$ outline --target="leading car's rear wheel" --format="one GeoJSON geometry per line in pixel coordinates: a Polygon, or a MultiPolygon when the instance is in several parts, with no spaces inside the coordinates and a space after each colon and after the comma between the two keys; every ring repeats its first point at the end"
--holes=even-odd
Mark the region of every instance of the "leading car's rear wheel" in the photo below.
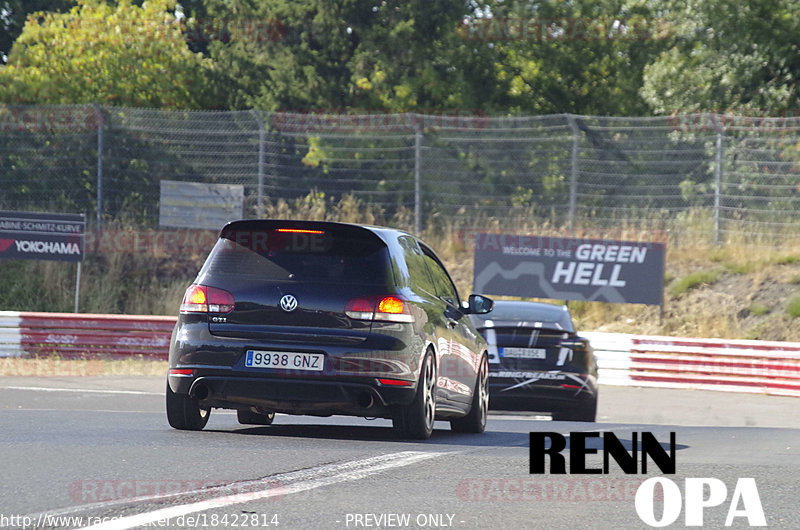
{"type": "Polygon", "coordinates": [[[254,411],[250,409],[245,410],[237,410],[237,419],[240,424],[251,425],[272,425],[275,416],[274,412],[263,413],[254,411]]]}
{"type": "Polygon", "coordinates": [[[393,416],[393,425],[396,431],[403,437],[415,439],[428,439],[432,434],[435,416],[436,394],[436,368],[433,353],[429,350],[424,359],[416,394],[414,401],[408,406],[398,408],[393,416]]]}
{"type": "Polygon", "coordinates": [[[467,415],[462,418],[455,419],[450,421],[451,429],[456,432],[475,433],[480,433],[484,432],[486,425],[488,413],[489,394],[488,377],[488,359],[485,355],[481,361],[470,411],[467,415]]]}
{"type": "Polygon", "coordinates": [[[173,428],[183,430],[202,430],[207,423],[210,415],[210,408],[201,408],[197,399],[185,394],[175,394],[172,390],[167,382],[166,395],[166,409],[168,422],[173,428]]]}

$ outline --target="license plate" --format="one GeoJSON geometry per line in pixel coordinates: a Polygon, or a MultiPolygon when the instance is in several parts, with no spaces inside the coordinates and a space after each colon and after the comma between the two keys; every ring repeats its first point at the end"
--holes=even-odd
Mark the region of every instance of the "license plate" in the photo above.
{"type": "Polygon", "coordinates": [[[546,349],[542,348],[531,348],[509,347],[504,347],[500,349],[500,357],[510,358],[533,359],[546,359],[546,349]]]}
{"type": "Polygon", "coordinates": [[[292,352],[280,352],[247,350],[245,362],[245,366],[257,368],[269,368],[291,370],[318,371],[322,371],[324,364],[324,354],[292,352]]]}

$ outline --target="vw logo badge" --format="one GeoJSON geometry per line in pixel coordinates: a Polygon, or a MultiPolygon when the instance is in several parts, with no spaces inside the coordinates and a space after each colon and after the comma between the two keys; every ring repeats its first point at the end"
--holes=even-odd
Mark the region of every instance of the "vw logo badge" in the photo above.
{"type": "Polygon", "coordinates": [[[294,295],[289,294],[285,294],[280,300],[280,305],[281,309],[287,312],[291,312],[295,310],[298,304],[297,300],[294,295]]]}

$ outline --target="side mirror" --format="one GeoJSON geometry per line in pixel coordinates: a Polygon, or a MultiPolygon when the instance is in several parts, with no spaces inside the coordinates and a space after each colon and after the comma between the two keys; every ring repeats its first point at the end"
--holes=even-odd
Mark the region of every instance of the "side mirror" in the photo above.
{"type": "Polygon", "coordinates": [[[490,298],[481,295],[471,294],[468,298],[468,313],[475,314],[483,314],[491,312],[494,306],[494,301],[490,298]]]}

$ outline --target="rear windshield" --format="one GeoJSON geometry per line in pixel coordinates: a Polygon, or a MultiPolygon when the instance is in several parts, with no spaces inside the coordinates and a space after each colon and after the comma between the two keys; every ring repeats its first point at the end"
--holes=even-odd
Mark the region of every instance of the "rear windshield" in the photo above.
{"type": "Polygon", "coordinates": [[[478,325],[483,328],[483,322],[489,320],[506,324],[511,322],[520,323],[529,323],[530,327],[541,327],[553,329],[559,329],[570,332],[574,332],[569,312],[564,310],[563,306],[530,304],[526,303],[512,303],[497,301],[491,313],[476,315],[479,319],[478,325]],[[534,325],[540,322],[539,326],[534,325]]]}
{"type": "Polygon", "coordinates": [[[381,240],[369,232],[358,233],[351,230],[340,231],[330,230],[253,229],[249,227],[241,230],[226,230],[215,245],[199,276],[226,276],[281,281],[304,281],[385,285],[389,279],[388,250],[381,240]]]}

